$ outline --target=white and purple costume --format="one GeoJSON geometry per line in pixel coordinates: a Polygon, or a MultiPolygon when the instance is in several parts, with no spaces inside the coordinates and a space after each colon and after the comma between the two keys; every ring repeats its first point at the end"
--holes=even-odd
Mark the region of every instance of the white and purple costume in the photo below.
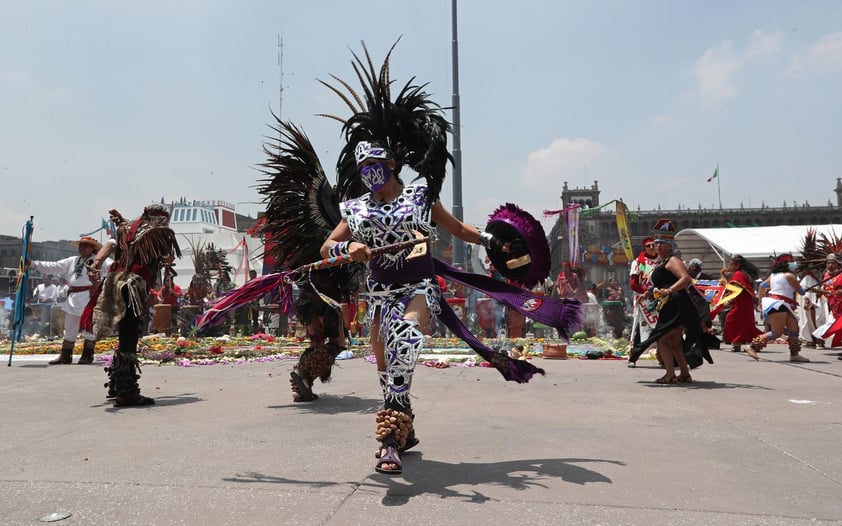
{"type": "MultiPolygon", "coordinates": [[[[409,387],[416,361],[423,345],[423,332],[417,321],[404,319],[404,312],[410,300],[417,295],[423,295],[431,314],[437,316],[441,311],[440,302],[441,292],[437,284],[434,261],[428,251],[422,255],[408,259],[412,247],[398,252],[377,254],[369,263],[370,272],[367,282],[369,305],[367,323],[378,323],[381,337],[385,339],[387,367],[387,377],[384,395],[387,407],[409,409],[409,387]],[[373,319],[379,308],[379,319],[373,319]]],[[[341,204],[340,210],[352,233],[351,240],[362,243],[373,249],[430,235],[435,231],[431,223],[431,212],[425,205],[427,187],[422,184],[406,186],[396,199],[387,203],[377,203],[370,193],[341,204]]]]}

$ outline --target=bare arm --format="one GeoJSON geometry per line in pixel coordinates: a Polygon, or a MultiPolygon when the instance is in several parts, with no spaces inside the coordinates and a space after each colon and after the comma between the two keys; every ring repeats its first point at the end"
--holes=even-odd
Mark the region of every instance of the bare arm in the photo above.
{"type": "Polygon", "coordinates": [[[93,262],[94,267],[98,269],[110,254],[112,254],[116,248],[116,240],[112,239],[108,239],[102,246],[99,250],[94,257],[93,262]]]}
{"type": "Polygon", "coordinates": [[[767,294],[770,283],[770,278],[768,278],[762,282],[761,283],[759,287],[758,286],[757,298],[760,299],[766,296],[767,294]]]}
{"type": "Polygon", "coordinates": [[[466,242],[476,244],[480,244],[480,230],[474,226],[466,224],[458,219],[442,205],[438,200],[431,209],[433,221],[453,235],[466,242]]]}
{"type": "Polygon", "coordinates": [[[371,258],[371,250],[367,245],[357,242],[349,241],[351,237],[351,233],[350,228],[346,220],[342,219],[325,241],[320,249],[320,253],[322,257],[326,258],[345,253],[350,254],[353,260],[357,262],[368,262],[371,258]]]}
{"type": "Polygon", "coordinates": [[[439,200],[432,206],[431,213],[432,220],[456,237],[466,242],[482,245],[487,249],[499,250],[505,253],[511,253],[510,242],[504,242],[494,236],[490,233],[481,231],[476,227],[465,223],[459,220],[442,205],[439,200]]]}

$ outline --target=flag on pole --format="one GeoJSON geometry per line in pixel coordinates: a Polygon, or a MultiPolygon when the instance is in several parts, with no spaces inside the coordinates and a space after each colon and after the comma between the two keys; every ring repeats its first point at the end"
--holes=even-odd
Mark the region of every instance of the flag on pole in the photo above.
{"type": "Polygon", "coordinates": [[[81,237],[91,236],[103,230],[107,230],[108,228],[108,224],[105,220],[101,218],[101,226],[98,228],[89,232],[85,233],[81,233],[80,236],[81,237]]]}
{"type": "Polygon", "coordinates": [[[568,225],[569,255],[570,264],[574,265],[580,262],[579,241],[578,229],[579,227],[579,213],[580,207],[577,205],[567,210],[566,218],[568,225]]]}
{"type": "Polygon", "coordinates": [[[616,200],[616,221],[619,235],[623,248],[625,254],[628,261],[632,261],[634,258],[632,246],[628,226],[628,211],[627,206],[620,200],[616,200]]]}
{"type": "Polygon", "coordinates": [[[707,182],[710,182],[714,180],[712,179],[718,178],[719,174],[718,164],[712,176],[707,179],[707,182]]]}

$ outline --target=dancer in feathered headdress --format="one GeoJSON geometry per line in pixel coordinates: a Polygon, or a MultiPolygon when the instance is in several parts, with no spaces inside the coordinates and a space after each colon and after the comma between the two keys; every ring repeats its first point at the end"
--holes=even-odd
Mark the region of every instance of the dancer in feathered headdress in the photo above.
{"type": "Polygon", "coordinates": [[[115,260],[107,276],[83,315],[83,329],[92,330],[98,338],[108,334],[117,326],[119,346],[107,371],[109,377],[107,397],[113,397],[115,407],[154,405],[154,400],[141,395],[138,382],[140,369],[137,354],[137,344],[145,326],[148,312],[146,301],[149,292],[156,282],[163,267],[171,276],[173,259],[182,256],[175,234],[169,226],[170,213],[167,207],[157,204],[146,206],[140,217],[129,222],[116,210],[110,210],[110,216],[116,227],[115,237],[107,241],[94,257],[90,270],[96,272],[111,253],[115,253],[115,260]]]}
{"type": "Polygon", "coordinates": [[[485,277],[461,272],[431,257],[427,241],[415,249],[373,254],[372,250],[389,244],[432,236],[436,224],[464,241],[485,246],[495,257],[502,256],[502,265],[512,269],[531,262],[529,235],[506,235],[511,232],[521,234],[534,226],[521,222],[513,204],[495,212],[492,231],[483,232],[456,219],[438,199],[448,160],[447,137],[450,127],[439,106],[430,101],[422,86],[408,84],[392,99],[388,54],[379,72],[375,70],[366,49],[365,63],[355,54],[354,67],[365,95],[363,101],[343,82],[359,105],[344,97],[356,114],[343,124],[347,142],[339,159],[340,188],[363,184],[369,193],[340,203],[342,219],[321,248],[322,257],[349,255],[354,261],[369,264],[368,292],[370,333],[384,395],[384,408],[377,415],[376,437],[381,443],[375,470],[388,474],[402,473],[400,453],[416,444],[410,394],[415,365],[433,315],[496,367],[509,380],[525,382],[541,370],[524,361],[513,360],[484,346],[462,325],[442,297],[436,281],[436,273],[484,291],[530,317],[558,328],[563,335],[581,320],[580,302],[547,299],[485,277]],[[419,174],[419,178],[407,184],[399,174],[405,165],[419,174]]]}
{"type": "Polygon", "coordinates": [[[806,348],[825,349],[824,341],[813,334],[826,320],[827,303],[821,292],[820,282],[828,256],[821,253],[818,248],[817,241],[817,231],[813,228],[808,228],[801,246],[801,255],[798,259],[799,265],[798,271],[800,279],[799,283],[805,292],[801,297],[802,314],[799,318],[799,335],[806,348]]]}
{"type": "MultiPolygon", "coordinates": [[[[657,324],[658,312],[655,307],[657,303],[652,300],[652,292],[649,287],[653,287],[651,280],[651,273],[661,262],[656,250],[653,237],[647,237],[642,241],[643,249],[636,259],[632,261],[630,271],[630,287],[634,293],[634,313],[631,338],[633,345],[648,338],[651,331],[657,324]]],[[[630,361],[628,366],[633,366],[636,362],[630,361]]]]}
{"type": "MultiPolygon", "coordinates": [[[[269,159],[259,167],[266,177],[258,190],[264,197],[266,209],[262,230],[267,239],[267,251],[282,268],[295,268],[318,259],[320,246],[329,233],[339,222],[339,199],[354,196],[344,193],[336,194],[326,177],[313,147],[305,133],[291,123],[280,121],[276,116],[276,125],[272,127],[278,135],[263,147],[269,159]]],[[[346,265],[310,272],[308,283],[302,286],[294,303],[299,321],[305,326],[310,343],[289,376],[295,402],[309,402],[319,398],[312,390],[313,384],[317,378],[324,382],[330,381],[332,367],[338,354],[346,347],[345,330],[341,312],[333,306],[348,302],[361,283],[362,265],[346,265]]],[[[343,192],[353,191],[346,187],[343,192]]]]}
{"type": "Polygon", "coordinates": [[[842,272],[842,240],[835,232],[818,234],[812,227],[805,236],[799,266],[802,276],[801,285],[805,292],[802,297],[806,323],[802,321],[800,327],[802,336],[807,342],[807,346],[822,349],[827,345],[833,347],[842,345],[842,272]],[[812,325],[816,325],[813,331],[809,331],[812,325]],[[821,275],[821,281],[816,277],[821,275]]]}
{"type": "MultiPolygon", "coordinates": [[[[337,162],[338,181],[334,190],[330,185],[306,136],[292,124],[279,122],[275,129],[281,137],[268,148],[269,161],[262,166],[267,181],[261,190],[268,205],[264,232],[274,245],[274,256],[289,268],[306,264],[293,270],[252,280],[224,300],[225,305],[214,305],[199,324],[212,323],[224,310],[263,293],[306,270],[309,281],[302,289],[313,285],[313,269],[341,262],[368,263],[368,322],[384,399],[384,409],[377,414],[378,471],[393,474],[401,473],[400,453],[416,445],[409,393],[415,364],[433,315],[502,373],[507,380],[525,382],[542,370],[525,361],[515,360],[484,345],[464,325],[444,300],[436,279],[436,274],[480,291],[530,318],[557,329],[565,339],[582,319],[579,301],[547,298],[484,276],[463,272],[431,257],[428,244],[437,224],[464,241],[483,245],[511,278],[529,288],[549,274],[549,251],[540,223],[514,205],[507,204],[492,213],[486,233],[456,219],[438,200],[450,155],[446,147],[450,125],[438,105],[431,101],[423,86],[410,81],[393,97],[389,68],[390,51],[377,71],[364,45],[365,60],[354,54],[352,64],[361,86],[362,97],[346,82],[334,76],[341,88],[322,82],[343,99],[353,114],[348,119],[327,115],[342,122],[346,143],[337,162]],[[408,184],[401,178],[404,167],[417,172],[417,178],[408,184]],[[309,263],[320,256],[326,260],[309,263]]],[[[344,283],[342,276],[333,275],[313,288],[318,297],[336,308],[338,302],[323,290],[344,283]]]]}

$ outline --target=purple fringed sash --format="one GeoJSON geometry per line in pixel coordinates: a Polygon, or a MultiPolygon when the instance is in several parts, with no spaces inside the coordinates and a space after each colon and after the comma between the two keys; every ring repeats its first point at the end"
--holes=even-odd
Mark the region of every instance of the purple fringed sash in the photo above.
{"type": "Polygon", "coordinates": [[[478,290],[516,310],[525,316],[541,323],[557,329],[561,338],[567,340],[574,331],[582,324],[583,309],[580,301],[571,299],[558,299],[545,296],[537,295],[527,290],[516,287],[489,277],[462,271],[448,265],[436,258],[435,262],[436,274],[478,290]]]}
{"type": "MultiPolygon", "coordinates": [[[[568,339],[570,332],[580,325],[582,318],[582,306],[578,300],[561,300],[537,295],[486,276],[463,272],[435,258],[436,274],[478,290],[516,310],[525,316],[557,329],[564,339],[568,339]]],[[[444,299],[440,298],[441,312],[438,317],[452,332],[464,341],[478,354],[494,366],[507,380],[522,383],[528,382],[535,374],[545,374],[544,370],[537,367],[526,361],[510,359],[506,354],[496,352],[479,341],[467,328],[444,299]]]]}
{"type": "Polygon", "coordinates": [[[465,326],[446,301],[442,297],[441,302],[441,311],[438,317],[441,322],[457,336],[463,340],[479,355],[494,366],[503,376],[508,381],[514,381],[518,383],[526,383],[536,374],[544,375],[545,371],[524,360],[516,360],[509,358],[507,353],[496,352],[479,341],[465,326]]]}

